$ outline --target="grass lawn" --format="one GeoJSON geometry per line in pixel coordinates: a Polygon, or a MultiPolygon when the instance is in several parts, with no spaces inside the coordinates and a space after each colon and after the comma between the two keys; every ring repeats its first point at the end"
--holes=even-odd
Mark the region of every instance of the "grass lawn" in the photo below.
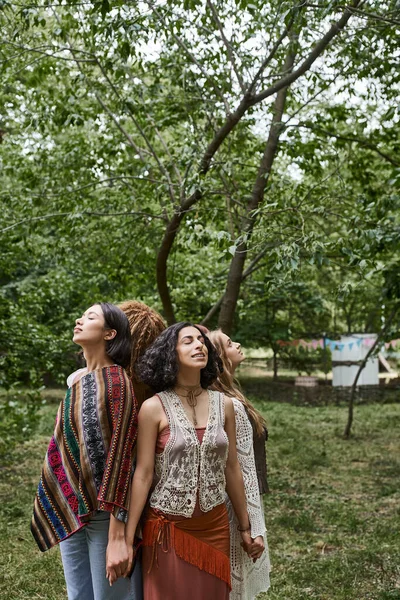
{"type": "MultiPolygon", "coordinates": [[[[306,598],[324,600],[400,600],[400,404],[356,406],[354,437],[348,442],[341,438],[347,411],[342,407],[299,407],[286,404],[262,403],[270,433],[268,447],[269,481],[272,493],[265,498],[266,516],[272,565],[270,592],[261,598],[271,600],[301,600],[306,598]]],[[[42,420],[35,437],[17,449],[13,464],[0,469],[0,600],[21,600],[32,599],[61,600],[66,597],[58,549],[42,554],[36,548],[29,530],[32,500],[40,472],[41,464],[53,426],[57,405],[49,402],[42,410],[42,420]]]]}

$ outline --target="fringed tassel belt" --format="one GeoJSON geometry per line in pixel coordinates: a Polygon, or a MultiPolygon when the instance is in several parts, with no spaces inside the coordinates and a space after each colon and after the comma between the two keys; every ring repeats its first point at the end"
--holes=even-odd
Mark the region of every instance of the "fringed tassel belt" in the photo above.
{"type": "Polygon", "coordinates": [[[230,574],[229,523],[225,503],[216,507],[207,513],[202,513],[200,516],[173,521],[169,516],[157,510],[149,508],[143,532],[143,545],[152,548],[152,555],[148,573],[153,568],[154,564],[158,565],[157,554],[159,550],[166,553],[173,549],[179,558],[220,579],[231,586],[230,574]]]}

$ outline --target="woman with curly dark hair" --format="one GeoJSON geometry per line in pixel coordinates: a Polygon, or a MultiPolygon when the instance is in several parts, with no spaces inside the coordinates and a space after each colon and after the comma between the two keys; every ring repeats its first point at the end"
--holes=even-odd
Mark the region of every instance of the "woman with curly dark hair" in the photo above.
{"type": "Polygon", "coordinates": [[[235,437],[235,418],[232,401],[219,392],[210,389],[220,370],[220,360],[212,344],[199,328],[189,323],[179,323],[166,329],[138,361],[137,371],[140,378],[158,393],[144,402],[140,411],[136,469],[132,485],[129,515],[125,534],[128,547],[132,548],[136,528],[150,492],[143,533],[144,600],[179,600],[213,598],[228,600],[230,588],[229,526],[225,500],[225,488],[229,495],[238,520],[238,527],[245,550],[255,561],[261,552],[252,545],[242,474],[237,460],[235,437]]]}

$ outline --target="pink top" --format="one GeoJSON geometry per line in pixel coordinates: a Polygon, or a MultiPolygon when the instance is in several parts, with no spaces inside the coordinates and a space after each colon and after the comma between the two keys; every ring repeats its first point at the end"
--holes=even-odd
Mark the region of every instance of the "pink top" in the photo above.
{"type": "MultiPolygon", "coordinates": [[[[168,424],[158,435],[156,445],[156,454],[162,454],[170,436],[170,429],[168,424]]],[[[200,444],[201,444],[205,433],[206,427],[202,427],[200,428],[196,428],[196,433],[200,444]]]]}

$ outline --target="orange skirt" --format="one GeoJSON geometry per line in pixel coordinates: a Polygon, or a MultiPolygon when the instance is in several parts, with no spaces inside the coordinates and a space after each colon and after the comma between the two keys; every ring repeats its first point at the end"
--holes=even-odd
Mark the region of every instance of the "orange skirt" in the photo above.
{"type": "Polygon", "coordinates": [[[145,600],[154,600],[172,598],[177,599],[181,598],[194,600],[205,597],[221,600],[228,599],[231,587],[230,580],[230,562],[229,521],[225,504],[221,504],[205,514],[197,509],[191,518],[175,517],[150,508],[147,513],[143,533],[143,561],[144,595],[145,600]]]}

